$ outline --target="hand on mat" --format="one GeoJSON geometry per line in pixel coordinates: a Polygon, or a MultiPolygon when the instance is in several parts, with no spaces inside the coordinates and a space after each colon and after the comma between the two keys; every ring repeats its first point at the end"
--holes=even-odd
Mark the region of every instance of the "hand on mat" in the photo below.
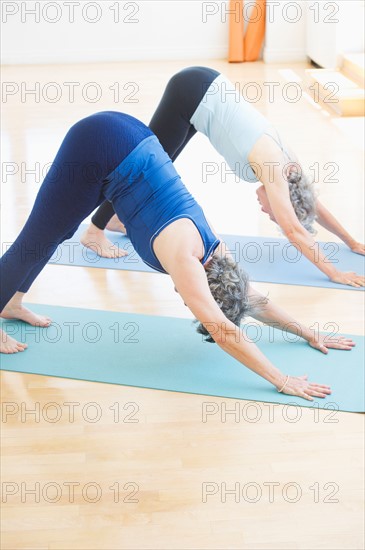
{"type": "Polygon", "coordinates": [[[324,398],[328,395],[331,394],[331,390],[329,386],[315,383],[311,383],[307,381],[308,375],[302,375],[304,376],[292,377],[290,376],[288,381],[282,393],[290,395],[297,396],[301,397],[307,400],[313,401],[315,397],[324,398]]]}
{"type": "Polygon", "coordinates": [[[354,272],[337,272],[337,274],[331,279],[332,281],[340,284],[349,285],[355,287],[361,287],[365,286],[365,277],[361,276],[354,272]]]}
{"type": "Polygon", "coordinates": [[[351,250],[356,253],[361,255],[365,255],[365,245],[358,242],[355,242],[354,245],[351,246],[351,250]]]}
{"type": "Polygon", "coordinates": [[[337,335],[335,336],[331,336],[325,333],[316,335],[310,340],[308,342],[310,346],[322,352],[322,353],[327,354],[329,348],[344,350],[351,350],[356,344],[352,339],[337,335]]]}

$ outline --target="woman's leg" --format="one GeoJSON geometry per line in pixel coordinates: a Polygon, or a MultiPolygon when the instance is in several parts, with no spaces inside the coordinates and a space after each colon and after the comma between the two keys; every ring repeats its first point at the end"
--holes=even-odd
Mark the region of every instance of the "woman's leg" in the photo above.
{"type": "Polygon", "coordinates": [[[24,296],[33,282],[52,256],[58,245],[56,244],[49,253],[46,254],[43,260],[38,262],[29,273],[27,279],[26,279],[8,302],[1,312],[1,317],[8,319],[19,319],[32,325],[45,327],[51,325],[51,319],[48,317],[36,314],[23,306],[22,303],[24,296]]]}
{"type": "Polygon", "coordinates": [[[181,152],[185,147],[190,140],[197,132],[193,125],[190,125],[190,127],[185,138],[183,142],[171,158],[173,162],[174,162],[181,152]]]}
{"type": "Polygon", "coordinates": [[[124,225],[119,219],[115,213],[112,203],[106,199],[99,207],[91,218],[91,222],[80,238],[81,244],[97,253],[100,257],[112,258],[121,257],[127,254],[125,251],[111,242],[105,235],[104,230],[106,229],[120,233],[126,234],[126,230],[124,225]]]}
{"type": "Polygon", "coordinates": [[[92,224],[99,229],[104,230],[106,226],[112,217],[115,213],[111,202],[106,200],[99,207],[94,214],[91,219],[92,224]]]}
{"type": "Polygon", "coordinates": [[[172,160],[174,161],[192,137],[195,135],[196,131],[190,122],[190,120],[203,98],[212,82],[219,76],[219,72],[206,67],[189,67],[174,75],[167,84],[165,91],[159,104],[150,122],[149,126],[158,138],[161,144],[172,160]]]}
{"type": "MultiPolygon", "coordinates": [[[[7,318],[18,318],[34,324],[45,326],[51,321],[47,318],[34,315],[21,305],[23,296],[43,268],[60,243],[72,236],[82,220],[92,212],[105,198],[103,192],[106,178],[135,147],[142,140],[150,134],[149,130],[139,121],[121,113],[106,112],[93,115],[77,123],[69,130],[45,179],[37,195],[33,209],[24,227],[16,240],[0,260],[0,316],[7,318]]],[[[27,346],[13,339],[0,329],[0,352],[5,353],[16,353],[24,350],[27,346]]]]}
{"type": "Polygon", "coordinates": [[[183,93],[182,87],[184,83],[184,79],[182,75],[183,71],[173,76],[168,83],[160,102],[149,124],[150,128],[158,138],[161,144],[172,160],[175,160],[186,144],[189,133],[193,136],[196,132],[190,123],[190,119],[187,115],[187,110],[184,104],[187,100],[183,93]]]}
{"type": "Polygon", "coordinates": [[[38,262],[30,272],[27,278],[5,307],[1,313],[1,317],[9,319],[20,319],[32,325],[43,326],[41,327],[49,326],[51,322],[51,318],[36,314],[26,308],[22,305],[23,297],[27,293],[33,282],[48,262],[61,242],[72,238],[77,229],[76,225],[70,232],[61,239],[60,243],[54,243],[49,248],[42,261],[38,262]]]}
{"type": "MultiPolygon", "coordinates": [[[[123,142],[123,115],[119,113],[98,113],[80,121],[69,130],[45,179],[37,195],[33,209],[24,227],[16,240],[0,260],[1,295],[0,300],[0,312],[2,313],[5,307],[17,291],[28,289],[31,284],[59,244],[71,235],[82,221],[104,200],[103,187],[106,176],[113,171],[128,153],[123,142]]],[[[133,136],[127,136],[129,151],[134,148],[133,136]]]]}
{"type": "MultiPolygon", "coordinates": [[[[37,226],[36,214],[39,210],[39,202],[42,202],[43,193],[38,195],[31,214],[18,238],[0,260],[0,317],[7,319],[19,319],[34,326],[46,327],[51,324],[51,318],[36,314],[22,305],[25,293],[29,290],[30,286],[47,263],[61,242],[71,237],[77,227],[56,242],[38,240],[40,236],[47,234],[47,229],[41,224],[37,226]],[[28,243],[32,242],[32,248],[28,248],[28,243]],[[34,235],[37,240],[33,241],[34,235]]],[[[0,353],[10,354],[26,350],[27,345],[14,339],[0,329],[0,353]]],[[[41,187],[50,184],[46,177],[41,187]]],[[[55,227],[51,234],[55,236],[55,227]]],[[[64,215],[67,219],[67,209],[64,215]]],[[[57,190],[53,188],[52,193],[57,190]]]]}
{"type": "MultiPolygon", "coordinates": [[[[97,226],[92,221],[80,237],[80,241],[82,245],[92,250],[101,257],[110,258],[118,258],[127,255],[126,251],[117,245],[113,244],[107,237],[104,231],[105,228],[120,233],[126,233],[125,227],[114,212],[111,202],[106,201],[111,207],[111,217],[106,220],[104,229],[101,229],[97,226]]],[[[104,203],[100,206],[104,208],[104,203]]]]}
{"type": "MultiPolygon", "coordinates": [[[[57,249],[57,245],[55,245],[53,250],[45,257],[43,261],[38,263],[31,271],[26,279],[18,290],[9,301],[1,313],[1,317],[8,319],[19,319],[34,326],[46,327],[51,324],[51,319],[48,317],[36,314],[23,306],[22,302],[25,294],[29,289],[32,283],[49,260],[53,253],[57,249]]],[[[4,353],[8,354],[23,351],[27,348],[26,344],[17,341],[0,329],[0,353],[4,353]]],[[[71,234],[66,237],[71,238],[71,234]]]]}

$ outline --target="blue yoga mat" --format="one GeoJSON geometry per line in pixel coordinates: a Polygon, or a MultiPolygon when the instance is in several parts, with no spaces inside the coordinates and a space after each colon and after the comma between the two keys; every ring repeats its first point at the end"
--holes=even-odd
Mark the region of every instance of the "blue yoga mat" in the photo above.
{"type": "MultiPolygon", "coordinates": [[[[251,281],[332,288],[344,290],[365,290],[362,288],[357,288],[333,283],[293,246],[285,239],[262,237],[248,237],[229,235],[222,235],[222,239],[227,243],[235,259],[249,273],[251,281]]],[[[128,256],[114,259],[101,258],[94,252],[80,244],[80,236],[87,226],[83,224],[71,239],[59,247],[49,263],[55,264],[149,272],[157,272],[144,264],[134,249],[129,239],[121,234],[107,231],[107,237],[113,242],[128,251],[128,256]]],[[[344,271],[354,271],[360,274],[365,274],[365,257],[351,252],[344,244],[332,243],[320,243],[323,253],[329,262],[333,262],[337,269],[344,271]]]]}
{"type": "Polygon", "coordinates": [[[284,333],[253,323],[245,324],[247,333],[278,368],[291,375],[308,374],[310,381],[331,385],[332,396],[312,402],[278,393],[273,386],[225,353],[215,344],[203,342],[201,335],[197,334],[191,320],[103,311],[35,305],[30,305],[34,311],[50,316],[53,320],[53,325],[46,329],[35,328],[18,321],[2,321],[3,328],[16,338],[26,342],[30,346],[25,352],[1,356],[1,369],[11,371],[156,389],[273,403],[294,404],[307,407],[332,408],[344,411],[364,412],[364,375],[363,371],[364,339],[358,336],[352,336],[357,345],[352,351],[330,350],[329,355],[324,355],[293,335],[284,333]]]}

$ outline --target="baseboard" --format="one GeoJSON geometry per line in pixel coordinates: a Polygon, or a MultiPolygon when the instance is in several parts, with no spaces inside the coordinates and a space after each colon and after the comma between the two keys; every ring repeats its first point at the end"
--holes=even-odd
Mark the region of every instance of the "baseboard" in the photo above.
{"type": "Polygon", "coordinates": [[[203,48],[189,48],[185,46],[180,49],[173,49],[169,48],[163,49],[144,48],[119,51],[117,50],[104,50],[99,49],[91,50],[85,50],[65,52],[66,51],[55,52],[51,50],[31,51],[23,52],[11,51],[3,52],[1,58],[1,65],[55,64],[82,63],[114,62],[156,60],[168,60],[185,59],[190,60],[213,59],[226,59],[228,51],[228,44],[222,44],[203,48]]]}
{"type": "Polygon", "coordinates": [[[307,61],[307,55],[305,50],[300,48],[296,49],[280,49],[268,48],[264,47],[263,54],[263,59],[265,63],[275,63],[296,62],[300,62],[307,61]]]}

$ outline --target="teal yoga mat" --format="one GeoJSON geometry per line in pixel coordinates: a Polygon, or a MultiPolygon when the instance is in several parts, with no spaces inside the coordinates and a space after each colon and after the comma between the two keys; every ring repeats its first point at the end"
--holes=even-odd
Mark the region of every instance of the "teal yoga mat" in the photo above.
{"type": "Polygon", "coordinates": [[[9,355],[1,355],[1,369],[11,371],[156,389],[265,402],[286,404],[290,403],[308,407],[333,408],[344,411],[364,412],[364,338],[353,335],[357,345],[352,351],[330,350],[329,354],[325,355],[313,349],[303,340],[294,341],[297,337],[253,323],[246,324],[247,333],[278,368],[291,375],[307,374],[313,382],[328,384],[332,387],[332,396],[310,402],[300,398],[279,394],[272,385],[239,363],[214,344],[203,342],[201,335],[197,334],[191,320],[103,311],[35,305],[31,305],[32,310],[52,317],[54,325],[46,329],[35,328],[20,322],[12,321],[2,321],[3,328],[16,338],[26,342],[30,346],[25,352],[9,355]]]}
{"type": "MultiPolygon", "coordinates": [[[[229,235],[222,235],[222,239],[226,242],[232,252],[234,257],[249,274],[252,281],[331,288],[360,291],[364,288],[357,288],[333,283],[308,260],[292,245],[286,239],[261,237],[248,237],[229,235]]],[[[128,251],[128,256],[115,259],[101,258],[94,252],[80,244],[80,236],[87,226],[83,224],[71,239],[59,247],[50,262],[54,264],[149,272],[157,273],[144,263],[135,251],[129,239],[121,234],[106,231],[107,235],[110,240],[128,251]]],[[[354,271],[360,274],[365,274],[365,257],[352,252],[344,245],[336,243],[319,243],[328,262],[333,262],[337,269],[344,271],[354,271]]]]}

